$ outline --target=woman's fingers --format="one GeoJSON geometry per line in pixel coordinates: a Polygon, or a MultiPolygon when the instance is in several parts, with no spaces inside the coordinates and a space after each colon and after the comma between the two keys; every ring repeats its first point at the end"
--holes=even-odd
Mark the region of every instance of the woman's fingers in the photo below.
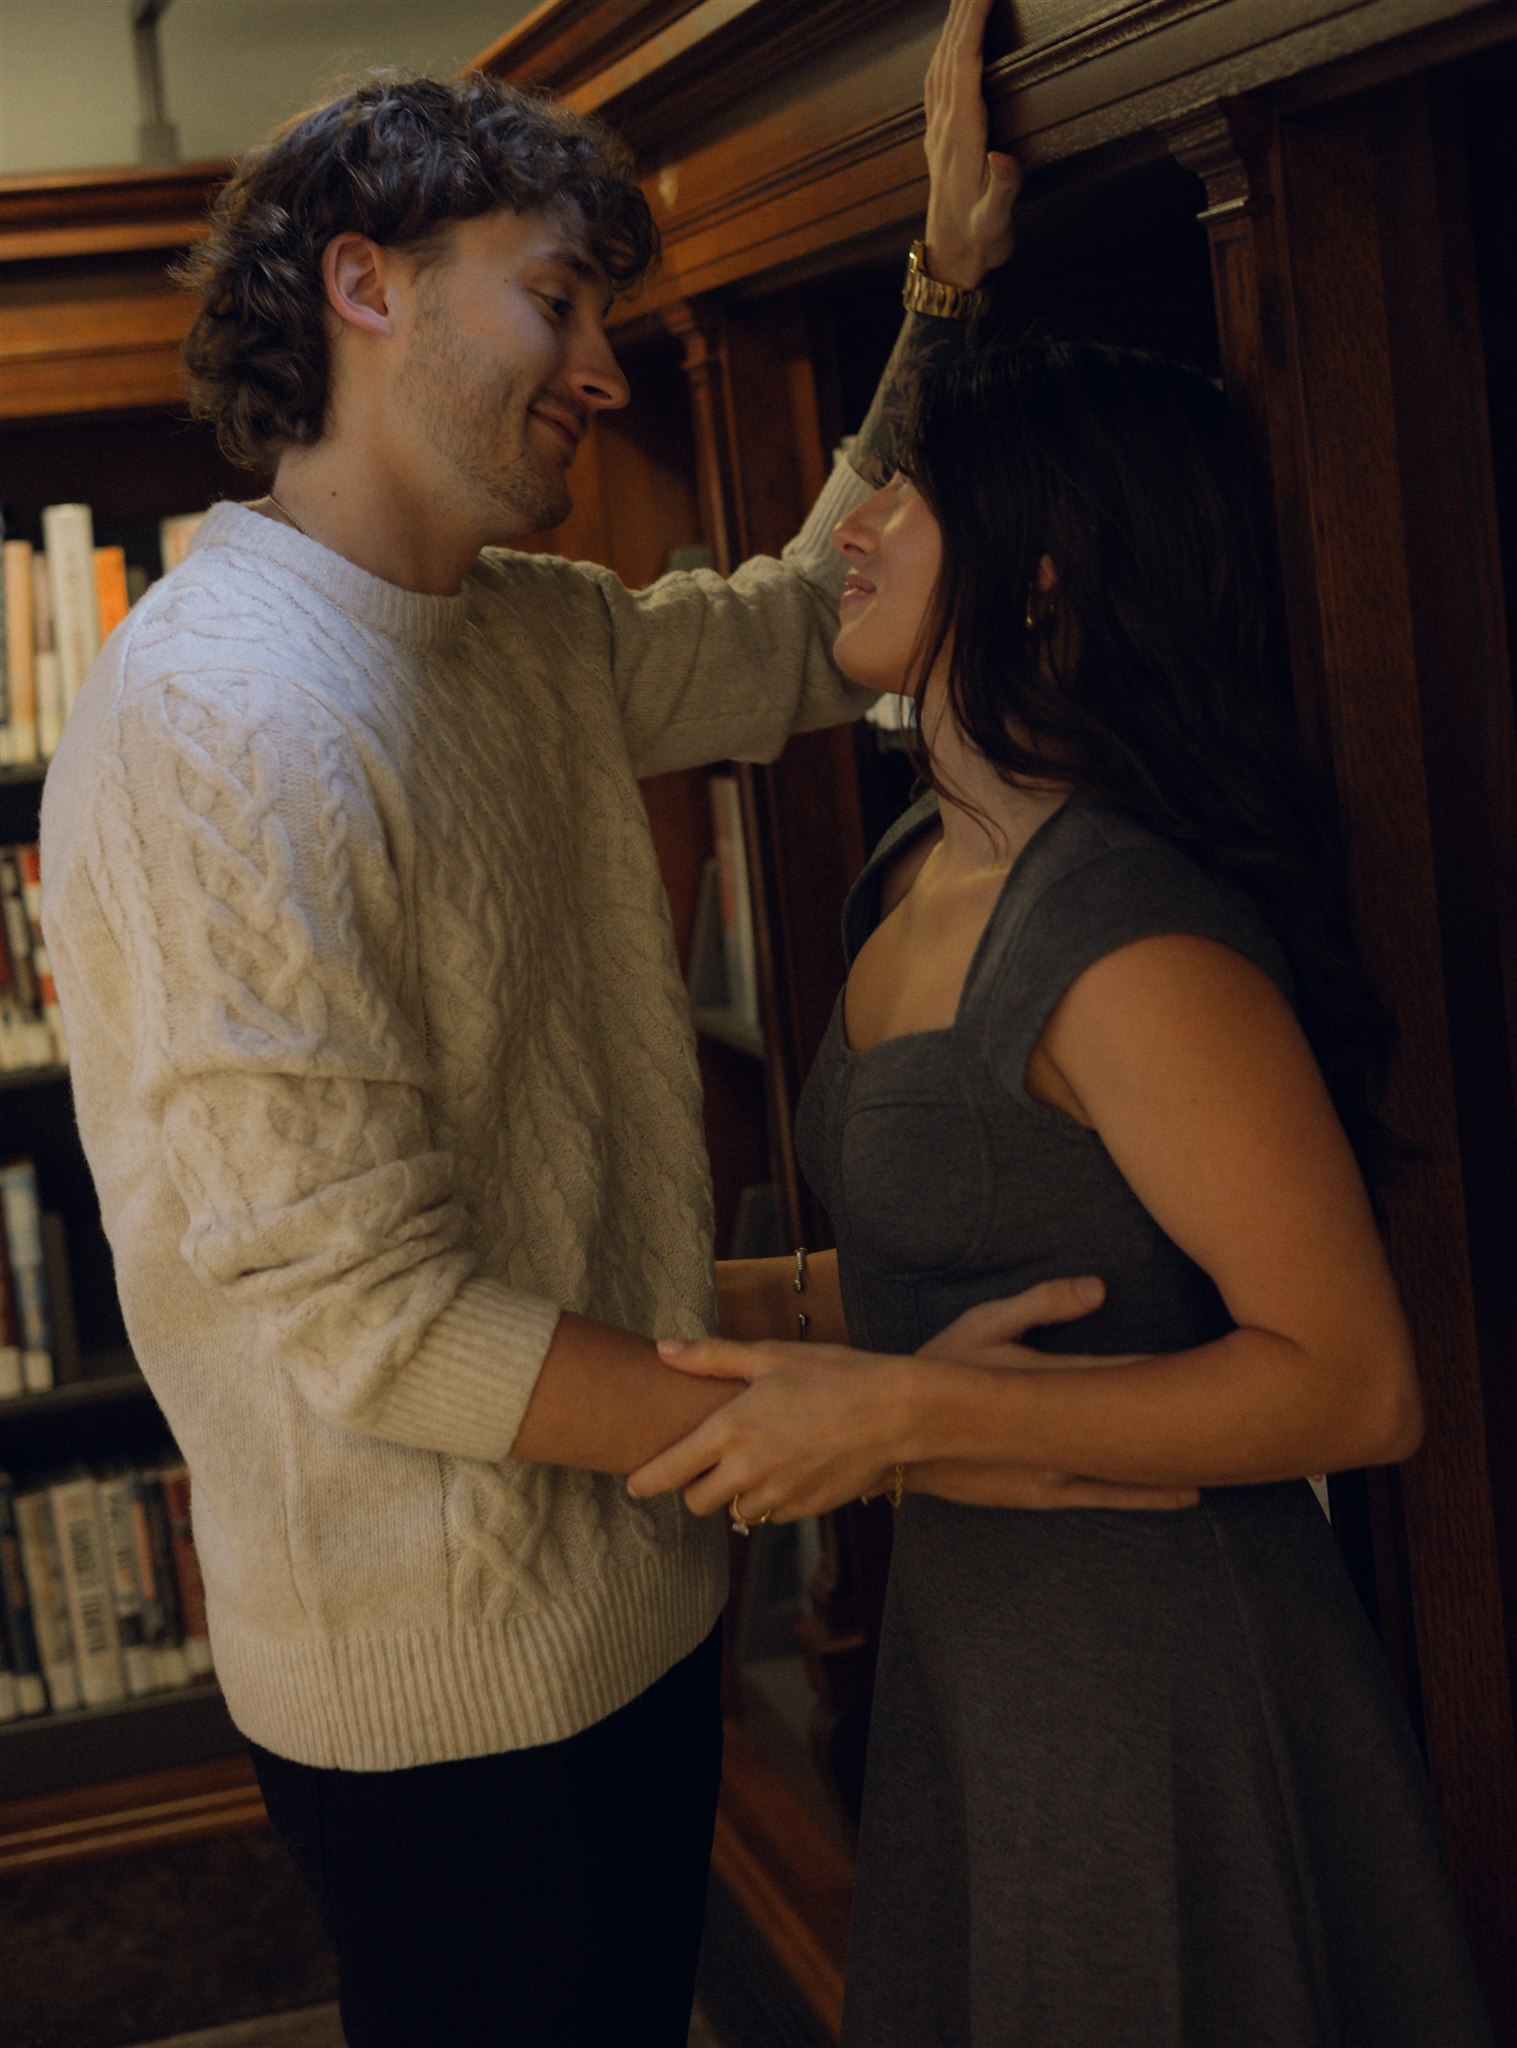
{"type": "Polygon", "coordinates": [[[710,1337],[692,1340],[660,1339],[657,1346],[661,1360],[673,1368],[689,1375],[719,1379],[751,1381],[777,1369],[784,1361],[770,1353],[783,1351],[785,1347],[775,1344],[710,1337]]]}
{"type": "Polygon", "coordinates": [[[718,1418],[710,1418],[685,1437],[662,1451],[629,1474],[626,1483],[628,1492],[635,1498],[645,1498],[686,1487],[717,1464],[722,1456],[722,1443],[715,1425],[718,1418]]]}
{"type": "Polygon", "coordinates": [[[1105,1299],[1105,1286],[1095,1275],[1042,1282],[1014,1296],[979,1304],[967,1311],[920,1348],[922,1355],[974,1363],[976,1355],[1018,1343],[1027,1332],[1036,1328],[1073,1321],[1095,1310],[1105,1299]]]}

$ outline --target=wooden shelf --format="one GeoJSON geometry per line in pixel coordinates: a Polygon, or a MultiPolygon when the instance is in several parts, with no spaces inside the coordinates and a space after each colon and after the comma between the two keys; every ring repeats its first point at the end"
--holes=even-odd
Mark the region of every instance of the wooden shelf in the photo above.
{"type": "Polygon", "coordinates": [[[0,1806],[15,1800],[40,1796],[131,1774],[151,1772],[239,1753],[246,1745],[232,1723],[218,1687],[211,1682],[122,1702],[9,1722],[0,1727],[0,1806]]]}
{"type": "Polygon", "coordinates": [[[0,1091],[55,1084],[68,1079],[69,1069],[65,1064],[52,1065],[0,1070],[0,1091]]]}

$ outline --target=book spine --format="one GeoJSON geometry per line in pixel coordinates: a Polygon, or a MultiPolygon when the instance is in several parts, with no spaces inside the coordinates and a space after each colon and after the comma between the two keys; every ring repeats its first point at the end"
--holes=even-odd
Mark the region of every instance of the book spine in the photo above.
{"type": "Polygon", "coordinates": [[[113,1704],[127,1695],[95,1479],[86,1474],[57,1482],[49,1489],[79,1670],[80,1692],[87,1705],[113,1704]]]}
{"type": "Polygon", "coordinates": [[[34,549],[29,541],[7,539],[3,549],[6,596],[6,633],[9,694],[9,758],[18,765],[37,761],[35,650],[36,646],[35,601],[33,573],[34,549]]]}
{"type": "Polygon", "coordinates": [[[76,1383],[84,1376],[76,1323],[66,1235],[62,1219],[56,1213],[45,1210],[40,1215],[46,1297],[49,1305],[52,1343],[53,1383],[59,1385],[76,1383]]]}
{"type": "MultiPolygon", "coordinates": [[[[10,586],[8,577],[0,576],[0,765],[10,765],[13,760],[13,739],[11,723],[10,636],[8,617],[10,586]]],[[[3,560],[5,518],[0,513],[0,560],[3,560]]]]}
{"type": "Polygon", "coordinates": [[[23,1363],[24,1345],[19,1305],[9,1251],[7,1234],[0,1220],[0,1400],[19,1396],[26,1390],[23,1363]]]}
{"type": "Polygon", "coordinates": [[[35,1168],[31,1161],[18,1161],[0,1170],[0,1208],[15,1287],[23,1340],[23,1379],[28,1391],[44,1391],[53,1384],[52,1335],[46,1288],[40,1205],[35,1168]]]}
{"type": "Polygon", "coordinates": [[[97,1483],[99,1507],[123,1670],[128,1693],[135,1698],[155,1691],[158,1683],[153,1655],[147,1640],[128,1485],[124,1475],[114,1474],[100,1477],[97,1483]]]}
{"type": "Polygon", "coordinates": [[[15,1679],[9,1664],[9,1648],[4,1636],[0,1632],[0,1724],[8,1723],[18,1718],[19,1710],[15,1679]]]}
{"type": "Polygon", "coordinates": [[[193,1539],[189,1472],[182,1463],[163,1468],[160,1476],[168,1518],[186,1655],[193,1678],[208,1677],[213,1670],[203,1582],[193,1539]]]}
{"type": "Polygon", "coordinates": [[[118,546],[96,546],[93,556],[99,633],[102,644],[125,618],[130,607],[127,582],[127,568],[124,550],[118,546]]]}
{"type": "Polygon", "coordinates": [[[14,1504],[23,1568],[50,1707],[56,1712],[70,1711],[81,1704],[79,1676],[66,1590],[48,1493],[42,1490],[17,1494],[14,1504]]]}
{"type": "Polygon", "coordinates": [[[159,529],[160,549],[163,573],[167,574],[177,567],[187,553],[190,542],[205,515],[203,511],[169,516],[160,520],[159,529]]]}
{"type": "Polygon", "coordinates": [[[21,1041],[28,1065],[46,1065],[52,1062],[52,1038],[42,1013],[40,990],[32,958],[30,930],[15,847],[0,847],[0,903],[21,1025],[21,1041]]]}
{"type": "Polygon", "coordinates": [[[158,1475],[152,1471],[136,1474],[133,1509],[140,1556],[146,1560],[142,1575],[145,1586],[151,1578],[155,1600],[162,1613],[162,1635],[155,1654],[160,1684],[166,1688],[189,1685],[193,1676],[186,1648],[166,1501],[158,1475]]]}
{"type": "Polygon", "coordinates": [[[60,504],[44,508],[42,516],[44,544],[53,604],[54,631],[61,672],[63,716],[65,720],[102,643],[95,580],[93,521],[89,506],[82,504],[60,504]]]}
{"type": "Polygon", "coordinates": [[[39,843],[28,843],[15,849],[24,906],[26,911],[33,972],[36,981],[39,1006],[48,1029],[52,1057],[55,1064],[67,1064],[68,1056],[63,1020],[41,923],[42,884],[39,843]]]}
{"type": "Polygon", "coordinates": [[[25,1718],[46,1712],[48,1700],[35,1626],[21,1558],[20,1539],[15,1515],[13,1483],[8,1474],[0,1473],[0,1608],[10,1665],[15,1681],[19,1714],[25,1718]]]}
{"type": "Polygon", "coordinates": [[[755,941],[739,784],[735,775],[720,774],[709,777],[715,851],[718,865],[723,943],[728,985],[728,1004],[744,1025],[756,1033],[760,1027],[755,941]]]}

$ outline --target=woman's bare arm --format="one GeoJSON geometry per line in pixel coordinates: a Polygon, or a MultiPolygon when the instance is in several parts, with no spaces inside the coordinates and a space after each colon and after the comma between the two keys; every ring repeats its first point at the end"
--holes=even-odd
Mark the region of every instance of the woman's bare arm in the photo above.
{"type": "Polygon", "coordinates": [[[749,1512],[810,1513],[862,1463],[907,1465],[907,1484],[965,1499],[998,1500],[996,1473],[1019,1495],[1029,1471],[1151,1486],[1251,1483],[1404,1458],[1420,1441],[1421,1413],[1409,1337],[1362,1182],[1308,1046],[1287,1004],[1261,972],[1225,946],[1176,935],[1140,941],[1098,961],[1068,991],[1040,1041],[1040,1051],[1154,1219],[1212,1278],[1238,1328],[1209,1344],[1135,1360],[1063,1362],[996,1338],[994,1305],[972,1312],[942,1342],[978,1354],[973,1366],[938,1357],[870,1358],[838,1348],[682,1346],[678,1362],[705,1375],[739,1371],[755,1383],[686,1442],[632,1475],[639,1491],[679,1484],[697,1512],[741,1492],[749,1512]]]}

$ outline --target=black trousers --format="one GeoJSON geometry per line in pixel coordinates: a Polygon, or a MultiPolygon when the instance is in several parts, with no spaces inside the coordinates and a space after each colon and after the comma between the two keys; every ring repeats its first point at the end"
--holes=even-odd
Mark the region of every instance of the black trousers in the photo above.
{"type": "Polygon", "coordinates": [[[298,1765],[253,1746],[253,1761],[274,1828],[311,1885],[340,1963],[342,2023],[353,2048],[686,2048],[721,1761],[718,1631],[628,1706],[570,1739],[538,1748],[391,1772],[360,1773],[298,1765]]]}

